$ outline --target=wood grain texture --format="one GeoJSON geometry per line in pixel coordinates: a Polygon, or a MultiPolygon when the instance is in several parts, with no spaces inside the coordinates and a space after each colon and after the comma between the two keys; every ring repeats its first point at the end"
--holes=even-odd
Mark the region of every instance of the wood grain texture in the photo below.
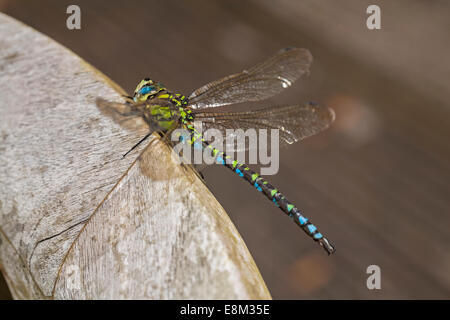
{"type": "Polygon", "coordinates": [[[237,231],[220,205],[191,169],[178,164],[169,147],[155,136],[147,146],[143,145],[124,159],[120,158],[145,132],[145,128],[139,131],[128,131],[100,113],[95,104],[96,97],[119,101],[121,89],[70,51],[32,29],[0,13],[0,266],[15,299],[55,298],[60,299],[131,299],[135,298],[166,299],[270,299],[270,295],[251,256],[237,231]]]}

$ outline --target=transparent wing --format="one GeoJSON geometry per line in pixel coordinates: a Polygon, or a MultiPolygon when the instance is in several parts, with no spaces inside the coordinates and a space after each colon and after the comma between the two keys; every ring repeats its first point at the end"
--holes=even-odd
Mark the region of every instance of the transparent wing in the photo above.
{"type": "Polygon", "coordinates": [[[189,100],[191,108],[195,109],[220,106],[249,101],[259,101],[270,97],[280,92],[284,89],[292,85],[292,83],[305,74],[309,74],[309,68],[313,59],[311,54],[307,49],[291,48],[287,48],[280,51],[272,57],[248,70],[211,82],[196,90],[190,95],[189,100]]]}
{"type": "Polygon", "coordinates": [[[321,106],[311,102],[304,105],[295,105],[280,107],[271,107],[262,109],[243,112],[217,113],[207,110],[199,110],[195,112],[196,120],[202,121],[202,129],[208,139],[207,129],[218,129],[224,138],[224,147],[228,150],[232,150],[238,152],[252,149],[257,146],[237,144],[234,141],[240,136],[233,130],[240,129],[245,131],[249,129],[256,129],[258,135],[258,129],[268,129],[270,135],[270,129],[279,129],[279,147],[288,145],[318,133],[327,128],[335,120],[335,112],[330,108],[321,106]]]}

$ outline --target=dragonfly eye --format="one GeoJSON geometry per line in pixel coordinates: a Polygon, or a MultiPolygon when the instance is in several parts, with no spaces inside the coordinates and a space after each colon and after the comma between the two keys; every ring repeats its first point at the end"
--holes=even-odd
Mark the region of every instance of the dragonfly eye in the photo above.
{"type": "Polygon", "coordinates": [[[155,87],[153,86],[147,86],[142,88],[141,88],[138,93],[142,95],[148,94],[149,93],[155,90],[155,87]]]}

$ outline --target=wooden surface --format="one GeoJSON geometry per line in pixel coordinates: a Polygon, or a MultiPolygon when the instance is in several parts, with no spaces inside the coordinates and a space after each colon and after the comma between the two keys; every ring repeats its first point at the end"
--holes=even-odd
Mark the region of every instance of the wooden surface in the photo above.
{"type": "Polygon", "coordinates": [[[156,136],[124,159],[120,157],[146,132],[146,128],[130,133],[99,112],[94,101],[98,97],[118,101],[123,91],[71,52],[45,36],[5,15],[0,14],[0,211],[0,266],[14,299],[118,299],[270,299],[270,295],[246,246],[225,212],[202,182],[190,168],[179,166],[171,149],[156,136]]]}
{"type": "Polygon", "coordinates": [[[280,152],[280,171],[268,179],[276,186],[308,216],[337,247],[336,255],[327,257],[286,217],[246,183],[222,167],[210,167],[203,172],[209,188],[224,207],[244,239],[273,297],[280,299],[421,299],[450,297],[450,237],[447,227],[450,223],[450,148],[449,65],[446,58],[450,49],[448,34],[449,1],[390,0],[276,0],[233,1],[223,0],[108,1],[104,0],[78,0],[82,13],[82,30],[70,31],[65,27],[66,9],[72,2],[68,0],[2,0],[0,9],[30,25],[66,46],[107,74],[128,91],[133,90],[140,79],[149,76],[186,95],[208,82],[249,67],[287,46],[308,47],[314,58],[310,77],[293,85],[286,93],[259,105],[302,103],[311,100],[332,107],[336,112],[336,121],[328,130],[280,152]],[[366,28],[366,9],[369,4],[379,4],[382,12],[382,30],[371,31],[366,28]],[[372,264],[380,265],[382,290],[368,290],[366,268],[372,264]]]}

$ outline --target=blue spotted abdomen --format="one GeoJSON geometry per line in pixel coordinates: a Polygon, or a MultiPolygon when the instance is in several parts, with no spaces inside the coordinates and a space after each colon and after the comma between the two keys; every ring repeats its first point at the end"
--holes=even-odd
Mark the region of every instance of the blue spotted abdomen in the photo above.
{"type": "Polygon", "coordinates": [[[284,195],[279,190],[273,186],[265,179],[246,165],[233,160],[223,152],[211,146],[205,141],[201,135],[193,130],[191,143],[201,142],[204,148],[210,149],[213,156],[216,157],[216,162],[225,166],[247,181],[284,212],[291,217],[298,226],[309,236],[321,245],[327,252],[329,254],[334,253],[335,249],[329,242],[318,230],[316,226],[311,223],[308,218],[304,217],[296,206],[286,199],[284,195]]]}

